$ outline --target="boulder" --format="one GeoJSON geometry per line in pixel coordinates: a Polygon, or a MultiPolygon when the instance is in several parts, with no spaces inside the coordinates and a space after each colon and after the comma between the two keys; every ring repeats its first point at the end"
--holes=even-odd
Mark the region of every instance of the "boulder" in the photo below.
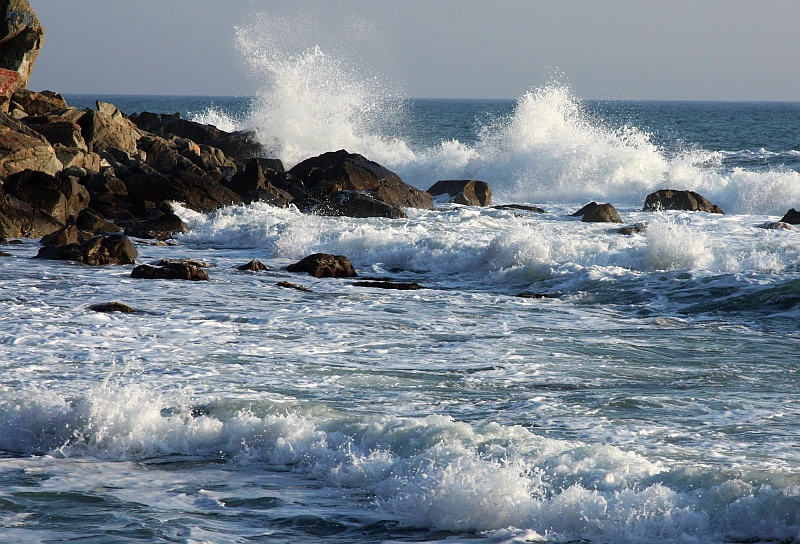
{"type": "Polygon", "coordinates": [[[41,237],[56,231],[64,226],[55,219],[33,208],[28,204],[13,196],[4,194],[0,190],[0,237],[10,238],[27,237],[41,237]]]}
{"type": "Polygon", "coordinates": [[[780,222],[789,224],[794,225],[800,224],[800,213],[793,208],[792,208],[783,216],[780,222]]]}
{"type": "Polygon", "coordinates": [[[83,149],[76,147],[63,147],[60,145],[55,145],[54,150],[57,158],[62,165],[64,169],[75,167],[79,167],[94,172],[100,172],[102,161],[101,156],[95,153],[90,153],[83,149]]]}
{"type": "Polygon", "coordinates": [[[795,230],[792,224],[786,222],[780,221],[782,222],[769,222],[757,225],[755,227],[768,230],[795,230]]]}
{"type": "Polygon", "coordinates": [[[237,270],[244,271],[251,271],[256,272],[269,270],[269,267],[257,260],[251,260],[251,261],[243,265],[236,267],[237,270]]]}
{"type": "Polygon", "coordinates": [[[542,214],[547,213],[545,210],[539,207],[525,205],[515,204],[508,204],[506,205],[500,205],[492,206],[493,209],[504,210],[516,210],[525,211],[542,214]]]}
{"type": "Polygon", "coordinates": [[[689,211],[701,211],[710,213],[725,214],[721,209],[696,192],[684,190],[659,190],[647,196],[642,211],[680,210],[689,211]]]}
{"type": "Polygon", "coordinates": [[[306,272],[312,276],[319,278],[339,278],[356,277],[357,273],[346,256],[336,256],[329,254],[316,253],[306,257],[300,261],[287,267],[287,271],[292,272],[306,272]]]}
{"type": "Polygon", "coordinates": [[[232,177],[228,186],[243,198],[245,202],[262,201],[278,206],[284,207],[294,200],[307,196],[306,190],[301,180],[292,175],[285,172],[282,162],[278,159],[253,158],[249,161],[243,170],[237,173],[232,177]]]}
{"type": "Polygon", "coordinates": [[[635,224],[620,228],[617,232],[623,235],[629,235],[645,233],[647,231],[648,223],[637,223],[635,224]]]}
{"type": "Polygon", "coordinates": [[[40,245],[45,246],[62,246],[72,244],[77,244],[79,241],[79,229],[74,225],[68,225],[52,233],[42,237],[40,241],[40,245]]]}
{"type": "Polygon", "coordinates": [[[35,258],[57,260],[70,260],[93,266],[134,264],[138,253],[135,247],[128,237],[121,235],[97,236],[83,242],[64,245],[42,247],[35,258]]]}
{"type": "Polygon", "coordinates": [[[112,301],[112,302],[100,304],[96,304],[89,307],[89,309],[96,312],[105,313],[133,313],[137,311],[134,308],[122,303],[112,301]]]}
{"type": "Polygon", "coordinates": [[[135,213],[145,214],[148,202],[172,201],[181,203],[188,208],[203,213],[207,213],[224,206],[243,204],[243,200],[237,193],[220,183],[214,181],[203,173],[198,174],[194,172],[181,172],[177,175],[163,175],[151,169],[148,173],[135,173],[128,175],[124,180],[130,197],[134,200],[135,213]]]}
{"type": "Polygon", "coordinates": [[[12,129],[6,126],[0,125],[0,181],[4,180],[10,175],[28,169],[47,173],[53,175],[60,171],[63,167],[56,155],[55,149],[40,136],[35,137],[12,129]]]}
{"type": "Polygon", "coordinates": [[[433,200],[430,194],[415,188],[403,182],[398,175],[358,154],[351,154],[344,150],[339,150],[308,159],[294,166],[289,172],[301,180],[311,196],[321,200],[332,193],[339,191],[352,191],[369,192],[376,199],[401,208],[410,208],[433,209],[433,200]]]}
{"type": "Polygon", "coordinates": [[[61,179],[46,173],[32,170],[24,170],[8,177],[4,183],[4,191],[26,202],[35,208],[53,217],[64,225],[70,216],[76,216],[89,205],[90,199],[89,192],[80,183],[76,177],[66,176],[61,179]]]}
{"type": "Polygon", "coordinates": [[[288,288],[297,290],[305,292],[313,292],[312,290],[306,287],[302,286],[292,283],[284,281],[276,283],[276,286],[284,288],[288,288]]]}
{"type": "Polygon", "coordinates": [[[410,283],[389,281],[360,281],[358,282],[353,282],[352,285],[360,287],[375,288],[394,290],[418,290],[424,288],[415,282],[410,283]]]}
{"type": "Polygon", "coordinates": [[[8,111],[11,96],[16,91],[26,88],[36,59],[44,41],[44,30],[41,25],[27,0],[7,0],[2,3],[2,12],[0,12],[0,108],[4,111],[8,111]]]}
{"type": "Polygon", "coordinates": [[[321,198],[308,198],[295,201],[295,203],[302,212],[325,216],[342,216],[359,218],[378,217],[396,219],[408,217],[400,207],[380,200],[373,193],[362,191],[344,190],[333,192],[321,198]]]}
{"type": "Polygon", "coordinates": [[[581,208],[581,209],[569,215],[572,217],[579,217],[583,216],[586,212],[594,208],[599,205],[594,201],[592,201],[581,208]]]}
{"type": "Polygon", "coordinates": [[[122,231],[122,228],[105,220],[104,216],[96,211],[88,208],[81,211],[76,219],[76,223],[75,224],[78,229],[98,234],[101,233],[110,233],[122,231]]]}
{"type": "Polygon", "coordinates": [[[253,158],[260,156],[263,152],[263,147],[258,141],[256,133],[252,131],[243,131],[234,133],[206,142],[198,142],[221,150],[225,156],[238,162],[244,163],[253,158]]]}
{"type": "Polygon", "coordinates": [[[209,277],[207,273],[203,268],[188,262],[172,262],[162,266],[140,265],[133,269],[131,273],[131,278],[144,279],[168,279],[198,281],[208,281],[209,277]]]}
{"type": "Polygon", "coordinates": [[[131,156],[137,153],[137,142],[142,134],[140,130],[122,114],[112,106],[98,101],[98,110],[88,110],[77,122],[81,127],[83,139],[91,152],[98,153],[113,148],[121,150],[131,156]]]}
{"type": "Polygon", "coordinates": [[[49,91],[45,91],[41,93],[34,92],[26,89],[20,89],[11,94],[11,103],[9,109],[12,110],[16,109],[21,110],[30,116],[44,116],[54,114],[68,109],[68,105],[62,96],[56,93],[49,91]]]}
{"type": "Polygon", "coordinates": [[[490,186],[486,182],[474,180],[442,180],[437,182],[426,191],[433,196],[448,195],[452,198],[453,203],[470,206],[491,206],[492,202],[491,198],[492,192],[490,186]]]}
{"type": "Polygon", "coordinates": [[[130,226],[126,226],[125,231],[126,234],[137,238],[163,240],[171,238],[176,234],[188,232],[188,226],[177,215],[171,214],[165,214],[155,218],[142,221],[130,226]]]}
{"type": "Polygon", "coordinates": [[[59,145],[63,147],[80,149],[82,151],[87,152],[88,148],[82,136],[81,128],[77,123],[66,121],[56,121],[36,124],[31,123],[28,126],[40,134],[53,146],[59,145]]]}
{"type": "Polygon", "coordinates": [[[609,203],[597,205],[591,208],[584,213],[581,220],[583,222],[604,222],[621,223],[623,222],[614,206],[609,203]]]}

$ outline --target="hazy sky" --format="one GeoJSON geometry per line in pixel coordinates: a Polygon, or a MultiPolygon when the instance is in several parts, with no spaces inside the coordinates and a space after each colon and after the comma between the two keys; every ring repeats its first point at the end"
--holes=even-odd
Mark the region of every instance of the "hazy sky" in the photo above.
{"type": "Polygon", "coordinates": [[[409,97],[513,98],[556,77],[570,85],[579,98],[741,100],[800,100],[800,1],[796,0],[606,0],[581,1],[495,0],[326,0],[311,2],[263,0],[30,0],[47,33],[29,88],[67,93],[232,95],[252,95],[264,80],[253,74],[236,38],[236,28],[247,28],[250,36],[259,35],[280,54],[289,55],[317,45],[366,79],[375,74],[385,86],[397,87],[409,97]]]}

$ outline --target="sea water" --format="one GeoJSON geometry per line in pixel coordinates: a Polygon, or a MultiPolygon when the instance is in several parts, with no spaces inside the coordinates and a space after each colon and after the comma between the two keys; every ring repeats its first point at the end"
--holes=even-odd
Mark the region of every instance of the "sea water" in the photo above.
{"type": "Polygon", "coordinates": [[[408,219],[319,217],[257,203],[201,214],[174,204],[191,229],[166,248],[138,240],[139,264],[175,257],[208,261],[210,282],[131,280],[130,266],[98,267],[34,259],[38,240],[2,247],[11,256],[0,259],[0,536],[4,542],[693,542],[791,542],[800,539],[800,401],[798,390],[800,294],[800,231],[757,228],[800,204],[800,104],[581,101],[559,82],[532,89],[515,100],[411,100],[396,96],[317,48],[282,57],[257,48],[248,54],[267,80],[256,97],[66,96],[78,108],[109,100],[124,111],[172,112],[228,130],[255,130],[267,156],[281,158],[288,167],[308,156],[343,148],[377,161],[423,190],[439,179],[481,179],[491,183],[494,201],[545,207],[547,214],[441,204],[434,210],[407,210],[408,219]],[[288,273],[285,266],[315,251],[347,255],[361,276],[418,282],[422,291],[386,291],[288,273]],[[645,195],[660,188],[698,190],[727,213],[641,212],[645,195]],[[647,223],[647,231],[624,237],[615,225],[583,223],[569,215],[590,200],[614,203],[627,224],[647,223]],[[91,304],[120,301],[138,310],[131,314],[96,314],[91,304]],[[233,268],[255,258],[271,267],[267,272],[242,272],[233,268]],[[281,280],[301,285],[310,291],[280,288],[281,280]]]}

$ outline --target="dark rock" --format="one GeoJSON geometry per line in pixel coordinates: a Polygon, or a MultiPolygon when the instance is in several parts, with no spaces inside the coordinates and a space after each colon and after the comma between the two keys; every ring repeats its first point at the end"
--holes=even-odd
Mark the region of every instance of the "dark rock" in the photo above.
{"type": "Polygon", "coordinates": [[[623,235],[631,235],[639,233],[643,233],[647,231],[648,224],[644,223],[639,223],[621,228],[616,232],[623,235]]]}
{"type": "Polygon", "coordinates": [[[210,262],[193,259],[162,259],[153,264],[156,266],[163,267],[186,264],[194,266],[201,268],[209,268],[212,266],[210,262]]]}
{"type": "Polygon", "coordinates": [[[780,222],[787,223],[793,225],[800,224],[800,213],[793,208],[784,215],[780,222]]]}
{"type": "Polygon", "coordinates": [[[525,211],[542,214],[547,212],[543,209],[538,207],[525,205],[513,204],[508,204],[506,205],[501,205],[493,206],[492,209],[505,210],[516,210],[525,211]]]}
{"type": "Polygon", "coordinates": [[[128,226],[124,229],[126,234],[137,238],[163,240],[168,239],[179,233],[184,233],[188,232],[188,226],[177,216],[173,214],[165,214],[160,217],[139,222],[133,225],[128,226]]]}
{"type": "Polygon", "coordinates": [[[453,197],[452,202],[463,205],[474,206],[492,206],[491,198],[492,192],[490,186],[486,182],[474,180],[442,180],[436,182],[427,192],[433,196],[438,196],[446,194],[453,197]]]}
{"type": "Polygon", "coordinates": [[[4,112],[9,110],[9,99],[14,92],[26,88],[35,62],[44,40],[44,31],[27,0],[7,0],[2,3],[0,17],[0,95],[1,107],[4,112]]]}
{"type": "Polygon", "coordinates": [[[297,263],[288,266],[286,271],[293,272],[306,272],[315,277],[320,278],[339,278],[356,277],[357,273],[346,256],[336,256],[329,254],[316,253],[306,257],[297,263]]]}
{"type": "Polygon", "coordinates": [[[196,281],[208,281],[209,277],[207,273],[203,268],[187,262],[175,262],[164,266],[158,267],[147,265],[141,265],[134,268],[131,274],[131,278],[144,279],[170,279],[196,281]]]}
{"type": "Polygon", "coordinates": [[[524,292],[517,295],[515,295],[519,298],[535,299],[558,298],[557,295],[550,294],[544,293],[536,293],[524,292]]]}
{"type": "Polygon", "coordinates": [[[40,245],[45,246],[62,246],[72,244],[77,244],[79,241],[79,229],[74,225],[68,225],[50,234],[43,236],[40,241],[40,245]]]}
{"type": "Polygon", "coordinates": [[[690,211],[701,211],[712,213],[725,214],[722,210],[702,196],[695,192],[691,191],[665,190],[659,190],[647,196],[644,204],[643,211],[679,210],[690,211]]]}
{"type": "Polygon", "coordinates": [[[134,313],[137,311],[135,309],[125,304],[118,302],[110,302],[108,303],[92,305],[89,309],[96,312],[105,313],[111,313],[115,312],[122,313],[134,313]]]}
{"type": "Polygon", "coordinates": [[[42,93],[35,92],[25,89],[19,89],[12,94],[11,99],[12,103],[9,109],[20,109],[30,116],[45,116],[69,109],[66,102],[60,94],[46,91],[42,93]]]}
{"type": "Polygon", "coordinates": [[[13,196],[3,194],[0,189],[0,237],[41,237],[56,231],[64,225],[52,217],[33,208],[28,204],[13,196]]]}
{"type": "Polygon", "coordinates": [[[30,125],[34,130],[42,135],[53,146],[59,145],[69,148],[76,148],[87,153],[88,149],[82,135],[81,128],[77,123],[61,121],[37,124],[30,125]]]}
{"type": "Polygon", "coordinates": [[[614,206],[608,203],[594,206],[584,213],[581,222],[606,222],[621,223],[623,222],[614,206]]]}
{"type": "Polygon", "coordinates": [[[251,260],[251,261],[243,265],[236,267],[237,270],[244,271],[254,271],[252,272],[265,271],[270,270],[270,268],[265,265],[257,260],[251,260]]]}
{"type": "Polygon", "coordinates": [[[770,222],[757,225],[757,228],[765,229],[770,230],[795,230],[792,224],[786,222],[780,221],[782,222],[770,222]]]}
{"type": "Polygon", "coordinates": [[[258,142],[255,132],[245,131],[243,132],[238,132],[213,140],[205,142],[198,142],[221,150],[225,156],[239,162],[244,163],[253,158],[261,155],[263,151],[263,146],[258,142]]]}
{"type": "Polygon", "coordinates": [[[181,138],[185,138],[197,143],[204,143],[216,140],[230,135],[230,133],[223,131],[212,125],[203,124],[172,116],[167,116],[162,122],[163,129],[165,134],[171,134],[181,138]]]}
{"type": "Polygon", "coordinates": [[[297,198],[301,198],[307,195],[303,182],[293,175],[285,173],[282,161],[275,159],[254,158],[250,160],[242,171],[235,174],[230,180],[229,187],[240,195],[246,202],[261,201],[277,206],[284,207],[297,198]]]}
{"type": "Polygon", "coordinates": [[[115,224],[106,221],[103,215],[94,210],[88,208],[81,211],[76,220],[76,225],[78,229],[95,233],[106,233],[121,232],[123,229],[115,224]]]}
{"type": "Polygon", "coordinates": [[[432,196],[403,182],[398,175],[360,155],[351,154],[344,150],[324,154],[303,161],[292,168],[289,172],[301,180],[312,197],[323,200],[332,193],[340,191],[358,191],[371,193],[376,199],[401,208],[409,207],[414,208],[433,209],[432,196]]]}
{"type": "Polygon", "coordinates": [[[81,243],[73,243],[66,245],[42,247],[35,258],[57,260],[67,260],[79,262],[92,266],[134,264],[138,253],[130,239],[122,235],[98,236],[81,243]]]}
{"type": "Polygon", "coordinates": [[[199,175],[192,172],[182,172],[176,176],[167,176],[153,171],[149,173],[133,174],[129,176],[125,180],[129,195],[133,198],[140,212],[144,212],[146,208],[145,202],[173,201],[180,202],[190,209],[201,212],[207,213],[224,206],[243,204],[243,200],[238,194],[204,174],[199,175]]]}
{"type": "Polygon", "coordinates": [[[353,286],[384,289],[399,290],[415,290],[424,289],[420,285],[414,282],[410,283],[386,281],[361,281],[352,283],[353,286]]]}
{"type": "Polygon", "coordinates": [[[572,217],[580,217],[584,215],[589,211],[593,209],[599,205],[593,201],[582,207],[582,208],[570,215],[572,217]]]}
{"type": "Polygon", "coordinates": [[[98,153],[113,148],[123,151],[132,156],[137,153],[137,142],[142,135],[141,131],[112,105],[98,102],[98,110],[89,110],[77,121],[81,128],[83,138],[91,152],[98,153]]]}
{"type": "Polygon", "coordinates": [[[380,217],[395,219],[408,217],[401,208],[378,199],[372,193],[359,191],[344,190],[333,192],[320,199],[307,198],[294,202],[302,212],[325,216],[342,216],[359,218],[380,217]]]}
{"type": "Polygon", "coordinates": [[[284,281],[280,281],[276,285],[283,288],[289,288],[305,292],[313,292],[312,290],[306,287],[284,281]]]}

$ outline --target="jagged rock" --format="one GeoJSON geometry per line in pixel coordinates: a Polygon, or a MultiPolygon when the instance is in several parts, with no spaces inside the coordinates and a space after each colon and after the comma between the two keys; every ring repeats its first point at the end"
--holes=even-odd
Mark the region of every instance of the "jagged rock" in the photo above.
{"type": "Polygon", "coordinates": [[[424,288],[415,282],[410,283],[387,281],[360,281],[358,282],[354,282],[350,285],[361,287],[386,289],[395,290],[418,290],[424,288]]]}
{"type": "Polygon", "coordinates": [[[800,224],[800,213],[793,208],[784,215],[780,222],[787,223],[792,225],[796,225],[800,224]]]}
{"type": "Polygon", "coordinates": [[[54,218],[39,211],[17,198],[10,195],[5,195],[0,189],[0,237],[41,237],[56,231],[64,226],[54,218]]]}
{"type": "Polygon", "coordinates": [[[701,211],[712,213],[725,214],[718,206],[713,204],[701,195],[692,191],[664,190],[659,190],[647,196],[642,211],[680,210],[689,211],[701,211]]]}
{"type": "Polygon", "coordinates": [[[142,135],[141,131],[113,106],[105,103],[98,102],[98,110],[88,110],[77,122],[81,128],[83,138],[91,152],[98,153],[114,148],[124,151],[129,155],[134,155],[137,151],[137,142],[142,135]]]}
{"type": "Polygon", "coordinates": [[[125,304],[119,302],[115,302],[111,302],[102,304],[98,304],[90,306],[89,309],[96,312],[105,313],[133,313],[137,311],[135,309],[125,304]]]}
{"type": "Polygon", "coordinates": [[[3,184],[5,192],[18,198],[29,204],[33,207],[53,217],[64,225],[68,217],[75,216],[89,205],[90,197],[89,193],[79,182],[75,177],[67,176],[60,180],[54,176],[46,173],[30,170],[24,170],[8,177],[3,184]]]}
{"type": "Polygon", "coordinates": [[[0,12],[0,107],[4,111],[9,111],[9,99],[14,92],[26,88],[36,59],[44,41],[44,31],[36,16],[27,0],[7,0],[2,3],[0,12]]]}
{"type": "Polygon", "coordinates": [[[328,195],[340,191],[352,191],[369,192],[376,199],[401,208],[409,207],[414,208],[433,209],[432,196],[403,182],[398,175],[358,154],[351,154],[344,150],[339,150],[308,159],[294,166],[289,172],[301,180],[311,196],[319,200],[325,200],[328,195]]]}
{"type": "Polygon", "coordinates": [[[598,204],[594,201],[592,201],[581,208],[581,209],[569,215],[572,217],[580,217],[584,215],[588,211],[598,206],[598,204]]]}
{"type": "Polygon", "coordinates": [[[125,181],[129,194],[135,202],[139,213],[143,213],[146,208],[146,202],[174,201],[180,202],[190,209],[205,213],[210,212],[220,207],[245,203],[239,195],[227,187],[214,181],[205,174],[198,175],[193,172],[182,172],[174,176],[167,176],[154,171],[150,173],[140,173],[128,175],[125,181]]]}
{"type": "Polygon", "coordinates": [[[125,234],[138,238],[162,240],[168,239],[179,233],[184,233],[188,232],[188,226],[177,216],[173,214],[165,214],[156,218],[139,222],[125,228],[125,234]]]}
{"type": "Polygon", "coordinates": [[[40,245],[45,246],[62,246],[72,244],[77,244],[79,241],[79,229],[74,225],[68,225],[52,233],[42,237],[40,241],[40,245]]]}
{"type": "Polygon", "coordinates": [[[401,208],[378,199],[373,193],[349,190],[333,192],[319,199],[310,198],[298,200],[294,202],[302,212],[325,216],[342,216],[359,218],[380,217],[395,219],[408,217],[401,208]]]}
{"type": "Polygon", "coordinates": [[[525,211],[542,214],[547,213],[544,209],[538,207],[525,205],[513,204],[508,204],[506,205],[502,205],[492,206],[493,209],[504,210],[516,210],[525,211]]]}
{"type": "Polygon", "coordinates": [[[72,147],[63,147],[57,144],[54,149],[57,158],[62,165],[64,169],[75,167],[84,168],[93,172],[100,172],[102,163],[101,156],[95,153],[90,153],[83,149],[72,147]]]}
{"type": "Polygon", "coordinates": [[[305,292],[313,292],[312,290],[306,287],[284,281],[282,281],[275,284],[279,287],[285,288],[289,288],[305,292]]]}
{"type": "Polygon", "coordinates": [[[244,271],[254,271],[252,272],[265,271],[270,270],[270,268],[265,265],[257,260],[251,260],[251,261],[243,265],[236,267],[237,270],[244,271]]]}
{"type": "Polygon", "coordinates": [[[647,231],[648,223],[636,223],[636,224],[620,228],[617,232],[623,235],[631,235],[639,233],[643,233],[647,231]]]}
{"type": "Polygon", "coordinates": [[[452,198],[453,203],[470,206],[491,206],[492,202],[491,198],[492,192],[488,183],[482,181],[472,180],[442,180],[437,182],[426,191],[433,196],[448,195],[452,198]]]}
{"type": "Polygon", "coordinates": [[[785,222],[781,221],[779,222],[769,222],[758,225],[755,227],[768,230],[795,230],[792,224],[785,222]]]}
{"type": "Polygon", "coordinates": [[[609,203],[594,206],[585,212],[581,220],[583,222],[606,222],[621,223],[623,222],[614,206],[609,203]]]}
{"type": "Polygon", "coordinates": [[[149,265],[142,265],[135,267],[131,273],[131,278],[144,279],[170,279],[196,281],[208,281],[209,277],[207,273],[203,268],[187,262],[173,262],[161,267],[157,267],[149,265]]]}
{"type": "Polygon", "coordinates": [[[51,246],[42,247],[35,258],[57,260],[67,260],[79,262],[92,266],[134,264],[138,253],[135,247],[128,237],[120,235],[112,236],[97,236],[81,243],[72,243],[67,245],[51,246]]]}
{"type": "Polygon", "coordinates": [[[242,197],[246,202],[263,201],[279,207],[284,207],[294,200],[306,196],[306,191],[301,180],[292,175],[285,172],[282,162],[278,159],[253,158],[249,161],[243,170],[235,174],[231,179],[229,187],[242,197]]]}
{"type": "Polygon", "coordinates": [[[258,141],[255,132],[249,131],[243,131],[230,134],[211,141],[203,142],[198,142],[221,150],[225,156],[238,162],[243,163],[253,158],[261,155],[263,151],[263,147],[258,141]]]}
{"type": "Polygon", "coordinates": [[[94,233],[106,233],[121,232],[122,228],[105,220],[103,215],[94,210],[88,208],[81,211],[76,220],[75,224],[78,229],[94,233]]]}
{"type": "Polygon", "coordinates": [[[4,180],[10,175],[27,169],[39,171],[53,175],[62,170],[62,164],[58,159],[54,149],[44,138],[37,134],[38,138],[11,129],[6,126],[0,125],[0,180],[4,180]]]}
{"type": "Polygon", "coordinates": [[[11,102],[10,109],[20,109],[30,116],[44,116],[63,111],[68,109],[68,105],[61,95],[48,91],[40,93],[35,92],[25,89],[20,89],[11,94],[11,102]]]}
{"type": "Polygon", "coordinates": [[[65,121],[54,121],[56,122],[32,123],[28,126],[43,136],[54,147],[58,145],[68,148],[76,148],[88,153],[88,148],[83,138],[80,126],[76,123],[65,121]]]}
{"type": "Polygon", "coordinates": [[[336,256],[329,254],[316,253],[306,257],[297,263],[288,266],[286,271],[293,272],[306,272],[311,275],[318,278],[339,278],[356,277],[357,273],[346,256],[336,256]]]}

